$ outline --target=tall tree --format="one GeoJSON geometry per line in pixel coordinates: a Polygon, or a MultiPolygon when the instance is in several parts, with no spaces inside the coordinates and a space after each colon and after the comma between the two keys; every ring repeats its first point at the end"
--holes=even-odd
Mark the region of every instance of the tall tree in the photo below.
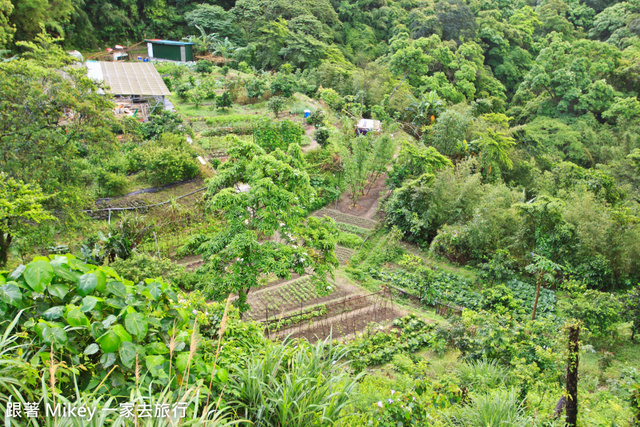
{"type": "Polygon", "coordinates": [[[247,296],[251,290],[260,285],[260,279],[271,274],[281,278],[289,278],[292,272],[302,275],[308,272],[320,291],[326,289],[331,272],[338,263],[334,253],[337,231],[332,221],[306,217],[308,204],[313,200],[314,191],[309,182],[309,175],[305,172],[300,147],[292,143],[286,153],[279,149],[268,154],[259,146],[253,143],[236,140],[234,147],[229,150],[229,160],[218,170],[218,174],[209,181],[207,195],[209,211],[219,214],[225,222],[225,226],[220,232],[200,240],[197,251],[203,254],[206,261],[205,268],[213,274],[216,279],[210,291],[217,294],[238,293],[238,306],[243,311],[248,309],[247,296]]]}
{"type": "Polygon", "coordinates": [[[29,230],[31,223],[36,224],[44,220],[55,219],[52,215],[42,207],[42,203],[52,196],[45,196],[38,186],[26,184],[21,181],[17,181],[9,176],[4,172],[0,172],[0,266],[4,266],[7,262],[9,249],[14,237],[22,234],[29,230]]]}
{"type": "Polygon", "coordinates": [[[83,172],[92,161],[96,161],[104,151],[115,144],[116,140],[111,130],[114,120],[110,101],[98,92],[102,87],[87,77],[85,68],[72,66],[72,59],[48,35],[42,34],[37,38],[37,43],[19,43],[21,47],[28,50],[17,60],[0,63],[0,160],[3,170],[10,176],[28,183],[38,183],[45,194],[57,194],[44,202],[46,207],[70,211],[77,208],[90,197],[86,189],[95,178],[83,172]]]}
{"type": "Polygon", "coordinates": [[[63,27],[69,20],[75,8],[74,0],[60,0],[53,2],[46,0],[13,0],[13,9],[9,18],[12,25],[16,28],[16,32],[15,36],[16,40],[34,40],[42,30],[43,28],[59,36],[64,36],[64,31],[63,27]]]}
{"type": "Polygon", "coordinates": [[[11,24],[10,20],[10,16],[13,10],[13,5],[10,0],[0,0],[0,49],[7,47],[12,40],[15,32],[15,27],[11,24]]]}

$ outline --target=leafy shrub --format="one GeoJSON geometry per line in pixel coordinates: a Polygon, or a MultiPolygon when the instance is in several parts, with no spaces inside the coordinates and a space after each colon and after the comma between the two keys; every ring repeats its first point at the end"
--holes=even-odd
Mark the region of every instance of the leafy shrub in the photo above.
{"type": "Polygon", "coordinates": [[[504,285],[497,285],[486,289],[482,293],[482,301],[481,308],[485,310],[492,311],[503,314],[516,312],[520,307],[520,305],[514,297],[513,291],[504,285]]]}
{"type": "Polygon", "coordinates": [[[312,125],[316,127],[321,127],[324,123],[326,119],[326,114],[323,110],[317,109],[316,108],[306,119],[306,123],[312,125]]]}
{"type": "Polygon", "coordinates": [[[215,158],[210,161],[211,166],[213,169],[217,169],[221,164],[221,160],[217,158],[215,158]]]}
{"type": "Polygon", "coordinates": [[[122,195],[126,193],[128,182],[127,177],[123,175],[103,170],[100,170],[97,175],[96,179],[99,189],[100,194],[106,197],[110,197],[122,195]]]}
{"type": "Polygon", "coordinates": [[[272,82],[270,86],[270,90],[273,94],[280,95],[286,98],[291,98],[296,88],[295,76],[288,74],[282,73],[278,73],[275,78],[272,82]]]}
{"type": "Polygon", "coordinates": [[[128,167],[128,162],[126,156],[119,153],[106,160],[103,164],[103,169],[109,172],[120,174],[126,174],[128,167]]]}
{"type": "MultiPolygon", "coordinates": [[[[29,340],[34,340],[33,347],[44,358],[50,358],[46,350],[52,346],[57,352],[55,357],[62,357],[73,365],[82,364],[90,369],[78,371],[75,376],[83,389],[91,384],[95,387],[111,368],[117,365],[116,372],[111,377],[114,390],[127,395],[126,380],[133,377],[136,358],[146,367],[150,375],[143,375],[141,381],[145,388],[154,383],[164,386],[168,383],[169,361],[165,355],[169,352],[164,342],[169,342],[172,328],[176,328],[177,351],[187,350],[190,331],[188,312],[179,306],[177,295],[173,288],[162,281],[147,279],[139,286],[123,278],[110,267],[99,267],[81,262],[71,255],[61,256],[56,255],[49,258],[38,257],[25,266],[20,266],[10,274],[0,272],[3,301],[0,305],[3,316],[13,317],[19,310],[25,310],[21,324],[29,340]]],[[[60,387],[70,387],[70,382],[62,382],[60,387]]]]}
{"type": "Polygon", "coordinates": [[[458,373],[464,387],[479,391],[484,391],[488,389],[496,389],[508,383],[508,373],[504,367],[499,365],[496,360],[488,360],[484,357],[483,359],[466,361],[457,367],[458,373]]]}
{"type": "Polygon", "coordinates": [[[402,230],[407,240],[428,246],[444,224],[455,224],[471,218],[475,209],[482,197],[482,186],[480,174],[474,174],[471,163],[462,163],[457,166],[455,172],[447,171],[438,172],[435,176],[426,174],[417,179],[407,181],[399,188],[395,190],[384,206],[387,224],[396,226],[402,230]]]}
{"type": "Polygon", "coordinates": [[[361,246],[363,242],[362,238],[352,233],[340,232],[338,239],[338,244],[345,247],[350,248],[357,248],[361,246]]]}
{"type": "Polygon", "coordinates": [[[125,260],[119,259],[109,265],[122,276],[127,275],[134,283],[138,283],[147,278],[160,278],[170,284],[186,289],[192,289],[196,284],[199,278],[193,273],[187,272],[184,266],[182,266],[168,259],[160,258],[156,258],[145,254],[135,253],[134,255],[125,260]]]}
{"type": "Polygon", "coordinates": [[[487,261],[479,265],[480,268],[479,279],[484,282],[495,283],[502,283],[516,279],[516,262],[513,258],[508,250],[498,249],[487,261]]]}
{"type": "MultiPolygon", "coordinates": [[[[559,327],[550,318],[539,318],[534,321],[528,320],[519,321],[509,314],[503,315],[487,312],[478,312],[464,311],[462,317],[449,324],[438,325],[434,333],[455,348],[461,351],[463,357],[467,360],[496,360],[499,364],[512,367],[527,364],[533,366],[539,371],[547,372],[551,375],[561,375],[558,369],[561,362],[559,352],[559,327]]],[[[535,377],[535,373],[527,377],[530,379],[535,377]]]]}
{"type": "Polygon", "coordinates": [[[223,109],[227,109],[232,106],[232,102],[231,97],[229,91],[224,91],[222,95],[217,97],[216,100],[216,104],[217,108],[223,109]]]}
{"type": "Polygon", "coordinates": [[[349,345],[352,351],[352,365],[355,369],[359,370],[367,366],[383,364],[392,360],[393,356],[398,353],[403,353],[414,352],[430,344],[430,336],[429,332],[433,329],[432,325],[428,324],[423,320],[414,315],[409,315],[402,318],[398,318],[393,321],[393,326],[398,330],[382,331],[375,331],[369,330],[359,337],[350,342],[349,345]]]}
{"type": "Polygon", "coordinates": [[[275,96],[271,98],[270,98],[266,105],[269,110],[275,114],[273,115],[277,118],[280,112],[285,109],[285,104],[286,100],[283,98],[279,96],[275,96]]]}
{"type": "Polygon", "coordinates": [[[255,142],[268,152],[270,152],[278,148],[284,151],[286,151],[290,144],[294,143],[300,145],[304,132],[304,128],[299,124],[288,120],[284,120],[277,122],[264,118],[257,123],[254,133],[255,142]]]}
{"type": "Polygon", "coordinates": [[[329,107],[336,111],[340,111],[344,105],[344,100],[334,89],[328,88],[324,88],[319,90],[319,96],[322,101],[326,102],[329,107]]]}
{"type": "Polygon", "coordinates": [[[330,136],[330,134],[329,130],[323,127],[317,129],[314,133],[314,138],[318,143],[320,146],[324,147],[327,143],[330,136]]]}
{"type": "Polygon", "coordinates": [[[600,338],[611,335],[614,331],[617,324],[623,320],[622,313],[622,304],[619,298],[610,293],[595,291],[597,290],[587,290],[580,293],[573,293],[570,299],[561,303],[561,310],[564,315],[569,318],[574,318],[582,321],[585,327],[594,334],[594,336],[600,338]]]}
{"type": "Polygon", "coordinates": [[[165,133],[171,133],[178,134],[185,131],[184,123],[181,115],[176,112],[162,109],[159,113],[155,113],[150,116],[148,122],[142,125],[142,132],[145,139],[156,139],[161,135],[165,133]]]}
{"type": "Polygon", "coordinates": [[[202,74],[208,74],[212,72],[213,70],[213,65],[210,61],[204,60],[198,60],[195,67],[195,71],[202,74]]]}
{"type": "Polygon", "coordinates": [[[199,173],[199,167],[194,158],[194,154],[191,149],[184,144],[177,144],[174,142],[166,142],[150,147],[147,161],[145,167],[149,175],[152,182],[157,185],[161,185],[193,178],[199,173]]]}
{"type": "Polygon", "coordinates": [[[640,286],[636,285],[632,290],[628,291],[628,294],[622,298],[624,306],[624,311],[626,320],[632,322],[632,339],[634,339],[636,334],[640,333],[640,286]]]}

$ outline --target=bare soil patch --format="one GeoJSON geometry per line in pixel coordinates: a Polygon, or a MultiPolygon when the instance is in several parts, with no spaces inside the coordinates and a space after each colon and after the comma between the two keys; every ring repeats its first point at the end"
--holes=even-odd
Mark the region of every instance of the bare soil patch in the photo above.
{"type": "MultiPolygon", "coordinates": [[[[374,183],[369,192],[370,183],[365,186],[365,193],[369,193],[360,197],[356,206],[353,208],[353,201],[347,192],[343,193],[338,201],[336,211],[369,219],[375,219],[379,203],[379,199],[386,193],[387,189],[385,183],[387,175],[383,173],[374,183]]],[[[335,203],[328,207],[335,208],[335,203]]]]}

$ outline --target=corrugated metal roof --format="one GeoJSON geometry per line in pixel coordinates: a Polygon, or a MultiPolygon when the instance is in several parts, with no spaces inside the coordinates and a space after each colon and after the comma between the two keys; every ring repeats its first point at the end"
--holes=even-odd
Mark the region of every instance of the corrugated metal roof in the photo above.
{"type": "Polygon", "coordinates": [[[179,46],[194,45],[194,43],[177,41],[166,40],[158,39],[146,39],[143,41],[148,42],[150,42],[156,44],[175,45],[179,46]]]}
{"type": "Polygon", "coordinates": [[[360,119],[358,122],[356,127],[360,129],[374,130],[379,130],[381,127],[381,122],[377,120],[365,119],[360,119]]]}
{"type": "MultiPolygon", "coordinates": [[[[102,80],[110,88],[109,93],[116,95],[133,95],[156,96],[169,96],[171,93],[162,79],[160,75],[152,64],[147,62],[99,62],[102,80]]],[[[100,79],[97,67],[94,63],[87,62],[87,67],[89,71],[89,76],[100,79]]]]}

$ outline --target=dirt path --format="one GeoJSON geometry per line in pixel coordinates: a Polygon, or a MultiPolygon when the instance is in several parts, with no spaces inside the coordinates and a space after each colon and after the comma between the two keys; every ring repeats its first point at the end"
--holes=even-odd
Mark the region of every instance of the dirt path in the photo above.
{"type": "Polygon", "coordinates": [[[320,146],[315,139],[314,140],[313,134],[315,131],[315,126],[310,125],[306,125],[305,128],[305,135],[310,138],[311,143],[309,145],[302,147],[302,151],[305,153],[312,150],[319,148],[320,148],[320,146]]]}

